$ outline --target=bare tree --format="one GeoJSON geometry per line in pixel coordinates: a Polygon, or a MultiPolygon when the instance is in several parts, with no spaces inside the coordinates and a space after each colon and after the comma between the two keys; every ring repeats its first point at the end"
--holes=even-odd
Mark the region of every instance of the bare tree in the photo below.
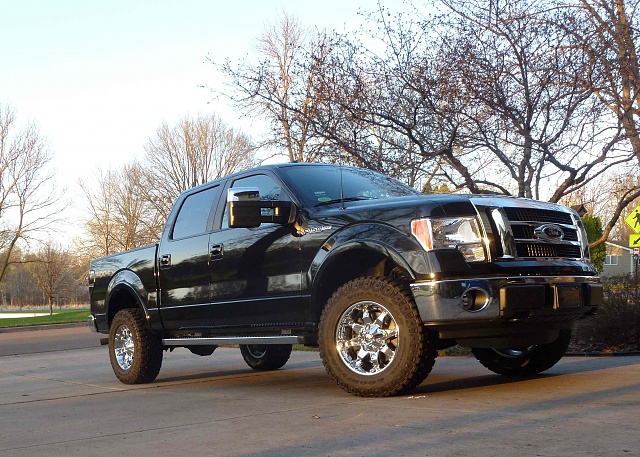
{"type": "Polygon", "coordinates": [[[38,131],[34,124],[30,124],[20,130],[17,129],[14,111],[9,107],[0,105],[0,282],[12,261],[12,253],[21,240],[26,242],[45,232],[55,220],[56,215],[60,208],[56,207],[59,198],[53,189],[51,173],[47,170],[51,157],[47,143],[38,131]]]}
{"type": "Polygon", "coordinates": [[[330,55],[326,57],[324,67],[318,78],[319,92],[326,98],[320,106],[313,126],[319,135],[324,136],[335,150],[357,165],[388,174],[414,186],[424,179],[432,179],[435,171],[441,169],[443,163],[435,153],[449,143],[448,139],[455,130],[456,116],[444,115],[454,112],[447,107],[450,102],[465,104],[465,100],[456,99],[446,79],[440,81],[435,70],[440,65],[436,56],[437,49],[427,35],[418,28],[415,21],[402,15],[394,16],[382,7],[378,13],[368,17],[377,31],[370,37],[367,31],[360,31],[371,48],[364,46],[358,36],[344,36],[337,40],[330,55]]]}
{"type": "Polygon", "coordinates": [[[140,164],[134,162],[129,164],[125,164],[120,170],[103,172],[99,170],[92,181],[93,186],[80,179],[80,186],[85,194],[89,212],[85,224],[88,236],[84,243],[84,250],[92,257],[102,256],[150,244],[158,239],[164,222],[160,220],[154,205],[149,202],[143,189],[146,177],[140,164]]]}
{"type": "MultiPolygon", "coordinates": [[[[603,129],[608,129],[611,144],[632,154],[640,164],[640,67],[638,60],[638,41],[640,37],[640,30],[637,25],[640,2],[636,0],[559,0],[553,4],[555,15],[546,17],[549,22],[567,36],[563,49],[570,49],[581,57],[576,61],[580,64],[572,69],[582,87],[592,93],[604,111],[599,121],[603,129]]],[[[603,228],[603,237],[595,243],[603,243],[614,229],[623,211],[640,197],[640,185],[634,181],[630,187],[629,180],[623,178],[614,180],[620,184],[612,194],[618,197],[610,212],[602,218],[607,222],[603,228]]],[[[637,177],[637,169],[631,172],[637,177]]]]}
{"type": "Polygon", "coordinates": [[[46,298],[50,315],[53,314],[53,308],[54,304],[60,305],[62,297],[67,289],[73,286],[73,262],[71,257],[68,252],[48,241],[35,255],[34,253],[28,261],[29,268],[38,287],[46,298]]]}
{"type": "Polygon", "coordinates": [[[636,23],[640,9],[640,0],[561,0],[556,3],[558,14],[551,19],[552,24],[567,34],[570,39],[565,49],[570,48],[580,52],[585,63],[579,70],[580,84],[595,95],[604,108],[609,112],[614,123],[612,128],[620,128],[623,133],[620,137],[628,143],[640,162],[640,130],[638,126],[640,119],[640,64],[638,60],[638,41],[640,37],[640,30],[636,23]]]}
{"type": "Polygon", "coordinates": [[[229,61],[218,67],[228,79],[228,86],[231,90],[231,98],[239,109],[248,115],[260,115],[271,124],[271,138],[267,143],[281,147],[287,152],[290,161],[314,161],[320,158],[326,146],[324,137],[317,135],[312,126],[323,95],[318,93],[317,77],[322,72],[325,58],[331,52],[332,40],[326,33],[313,33],[303,28],[297,20],[285,14],[277,23],[268,25],[263,33],[257,40],[257,52],[261,60],[256,64],[246,60],[233,67],[229,61]]]}
{"type": "Polygon", "coordinates": [[[396,72],[385,71],[409,97],[405,96],[406,108],[387,112],[390,123],[407,128],[408,136],[418,142],[416,149],[426,156],[442,158],[440,175],[457,189],[465,188],[474,193],[493,192],[556,201],[579,189],[599,174],[631,159],[629,153],[616,147],[617,139],[599,125],[601,109],[570,70],[581,54],[562,47],[566,35],[542,21],[544,2],[443,0],[448,9],[446,14],[425,19],[413,33],[401,20],[391,24],[382,15],[381,24],[392,52],[386,61],[404,63],[391,67],[396,72]],[[435,128],[427,129],[428,123],[414,120],[430,118],[438,120],[435,128]]]}
{"type": "Polygon", "coordinates": [[[88,212],[85,222],[85,227],[87,234],[87,241],[84,246],[90,257],[96,257],[108,255],[117,252],[115,246],[116,230],[114,220],[115,180],[113,176],[113,172],[109,171],[105,173],[98,169],[90,182],[80,179],[79,184],[85,195],[88,212]],[[88,183],[96,183],[93,187],[88,183]]]}
{"type": "Polygon", "coordinates": [[[228,127],[215,115],[194,118],[185,117],[174,126],[163,123],[145,147],[146,152],[143,163],[132,162],[115,171],[98,171],[91,182],[81,180],[80,185],[84,192],[88,208],[88,216],[85,222],[88,235],[83,245],[83,251],[90,257],[102,256],[157,242],[162,232],[167,216],[180,193],[198,185],[255,165],[255,149],[247,136],[228,127]]]}
{"type": "Polygon", "coordinates": [[[0,284],[0,290],[1,306],[5,307],[12,306],[21,309],[26,305],[36,303],[39,295],[38,291],[36,290],[34,280],[31,273],[27,269],[23,256],[19,249],[15,249],[13,256],[19,261],[11,265],[0,284]]]}
{"type": "Polygon", "coordinates": [[[255,148],[248,136],[227,126],[217,115],[201,115],[195,118],[184,117],[173,127],[164,122],[144,148],[146,152],[143,166],[144,174],[139,191],[155,208],[157,219],[164,221],[179,194],[188,189],[218,178],[256,165],[255,148]]]}

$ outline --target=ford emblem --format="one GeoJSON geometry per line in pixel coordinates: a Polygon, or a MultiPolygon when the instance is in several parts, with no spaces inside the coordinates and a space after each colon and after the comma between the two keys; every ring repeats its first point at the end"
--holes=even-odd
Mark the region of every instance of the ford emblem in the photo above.
{"type": "Polygon", "coordinates": [[[534,235],[537,239],[541,240],[550,241],[561,241],[564,237],[564,233],[561,227],[554,225],[550,224],[546,224],[538,227],[534,230],[534,235]]]}

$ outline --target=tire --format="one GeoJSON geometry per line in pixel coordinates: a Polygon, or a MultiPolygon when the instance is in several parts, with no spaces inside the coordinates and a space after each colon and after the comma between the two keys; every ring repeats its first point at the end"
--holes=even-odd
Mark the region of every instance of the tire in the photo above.
{"type": "Polygon", "coordinates": [[[421,383],[431,371],[437,356],[434,341],[425,330],[409,291],[390,279],[377,277],[361,277],[347,283],[338,289],[329,299],[322,313],[319,325],[319,343],[320,355],[326,370],[342,389],[359,396],[389,396],[406,393],[421,383]]]}
{"type": "Polygon", "coordinates": [[[109,352],[112,368],[117,378],[124,384],[138,384],[152,382],[157,376],[162,365],[163,349],[160,338],[147,327],[143,312],[139,309],[123,309],[116,314],[111,325],[109,336],[109,352]]]}
{"type": "Polygon", "coordinates": [[[522,348],[506,349],[484,348],[474,348],[472,351],[477,360],[484,366],[495,373],[507,376],[528,376],[537,374],[546,371],[555,365],[564,355],[569,345],[571,337],[571,329],[560,330],[559,337],[554,341],[550,343],[522,348]]]}
{"type": "Polygon", "coordinates": [[[292,345],[288,344],[280,345],[240,345],[240,349],[243,357],[248,366],[255,370],[264,371],[276,370],[284,366],[288,361],[292,351],[292,345]]]}

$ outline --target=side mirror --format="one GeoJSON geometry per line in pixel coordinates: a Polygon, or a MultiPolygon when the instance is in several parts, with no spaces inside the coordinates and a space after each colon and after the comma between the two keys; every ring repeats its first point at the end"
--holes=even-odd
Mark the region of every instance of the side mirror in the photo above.
{"type": "Polygon", "coordinates": [[[275,223],[283,225],[295,223],[298,208],[290,201],[261,201],[258,188],[237,188],[228,190],[227,200],[229,216],[229,227],[234,228],[250,228],[259,227],[261,223],[275,223]]]}

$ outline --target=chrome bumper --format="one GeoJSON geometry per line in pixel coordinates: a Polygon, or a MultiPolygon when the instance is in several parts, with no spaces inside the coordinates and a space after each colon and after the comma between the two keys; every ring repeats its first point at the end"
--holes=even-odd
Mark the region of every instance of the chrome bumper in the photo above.
{"type": "Polygon", "coordinates": [[[410,284],[421,319],[426,323],[436,323],[450,321],[488,320],[500,318],[521,318],[544,312],[573,312],[578,315],[587,313],[602,303],[602,287],[599,283],[599,278],[591,276],[561,277],[509,277],[464,279],[421,282],[410,284]]]}
{"type": "Polygon", "coordinates": [[[97,333],[98,333],[98,331],[96,325],[96,320],[94,315],[90,315],[88,318],[87,323],[88,326],[92,332],[97,333]]]}

